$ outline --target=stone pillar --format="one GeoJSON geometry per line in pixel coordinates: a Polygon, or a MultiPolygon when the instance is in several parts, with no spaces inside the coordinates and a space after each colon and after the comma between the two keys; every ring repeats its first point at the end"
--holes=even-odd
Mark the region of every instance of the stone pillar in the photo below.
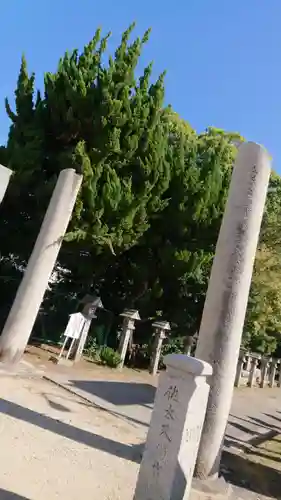
{"type": "Polygon", "coordinates": [[[118,351],[120,354],[121,361],[118,368],[121,369],[123,368],[126,356],[129,341],[132,334],[135,328],[134,324],[135,320],[139,320],[140,318],[138,311],[134,310],[125,310],[120,316],[124,317],[123,323],[123,327],[119,346],[118,351]]]}
{"type": "Polygon", "coordinates": [[[184,340],[184,353],[189,356],[191,355],[193,344],[194,346],[194,337],[192,336],[186,336],[184,340]]]}
{"type": "Polygon", "coordinates": [[[162,500],[179,499],[188,500],[190,491],[193,474],[209,390],[209,385],[207,381],[212,372],[211,366],[197,359],[179,354],[171,354],[165,357],[166,371],[160,374],[159,382],[145,448],[135,491],[134,500],[162,500]]]}
{"type": "Polygon", "coordinates": [[[258,357],[252,357],[251,360],[251,364],[249,376],[248,383],[248,385],[251,389],[255,383],[256,372],[258,363],[260,358],[258,357]]]}
{"type": "Polygon", "coordinates": [[[260,387],[263,388],[265,387],[266,383],[268,380],[268,370],[270,362],[270,360],[263,358],[261,362],[261,374],[260,387]]]}
{"type": "Polygon", "coordinates": [[[196,357],[210,363],[213,367],[213,373],[209,398],[196,467],[196,475],[199,479],[218,476],[222,446],[231,404],[235,377],[253,267],[265,202],[270,173],[270,160],[266,151],[260,146],[254,143],[243,143],[239,149],[232,176],[228,198],[218,240],[203,312],[196,352],[196,357]]]}
{"type": "Polygon", "coordinates": [[[246,360],[247,359],[243,356],[240,356],[238,360],[236,372],[235,381],[234,383],[235,387],[239,387],[240,383],[241,373],[242,375],[243,366],[246,360]]]}
{"type": "Polygon", "coordinates": [[[29,261],[6,322],[0,340],[0,361],[10,363],[19,361],[27,344],[40,306],[58,255],[59,250],[73,210],[76,199],[82,180],[82,176],[76,174],[74,169],[64,169],[60,174],[29,261]]]}
{"type": "Polygon", "coordinates": [[[274,388],[275,382],[276,371],[277,369],[278,363],[276,359],[274,360],[272,360],[270,368],[269,382],[269,386],[270,388],[274,388]]]}
{"type": "Polygon", "coordinates": [[[12,172],[13,171],[7,168],[2,165],[0,165],[0,203],[1,203],[3,199],[7,188],[9,183],[12,172]]]}
{"type": "Polygon", "coordinates": [[[245,355],[246,360],[246,364],[245,371],[249,372],[251,368],[251,355],[248,351],[245,355]]]}
{"type": "Polygon", "coordinates": [[[152,328],[153,326],[155,330],[155,339],[153,347],[153,352],[150,360],[150,364],[149,371],[152,375],[156,375],[158,370],[159,362],[161,353],[162,343],[166,336],[165,332],[170,330],[170,326],[168,322],[163,321],[159,321],[152,324],[152,328]]]}
{"type": "Polygon", "coordinates": [[[277,386],[280,387],[281,387],[281,361],[279,358],[278,360],[278,369],[277,382],[277,386]]]}

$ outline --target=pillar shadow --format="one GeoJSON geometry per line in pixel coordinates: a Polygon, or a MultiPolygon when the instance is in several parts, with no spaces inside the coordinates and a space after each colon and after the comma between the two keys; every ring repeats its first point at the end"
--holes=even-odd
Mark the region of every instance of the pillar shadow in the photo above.
{"type": "Polygon", "coordinates": [[[11,417],[31,424],[66,438],[88,446],[108,453],[124,459],[138,463],[140,463],[142,454],[142,445],[127,445],[88,431],[80,429],[72,425],[52,418],[17,404],[1,398],[0,403],[0,413],[4,414],[11,417]]]}
{"type": "Polygon", "coordinates": [[[17,494],[7,490],[0,488],[0,500],[29,500],[27,497],[20,495],[17,494]]]}
{"type": "MultiPolygon", "coordinates": [[[[280,427],[280,433],[281,431],[281,418],[277,418],[279,417],[277,415],[267,414],[269,413],[264,413],[265,416],[269,418],[277,421],[278,423],[279,429],[280,427]]],[[[277,426],[276,423],[275,425],[277,426]]]]}
{"type": "Polygon", "coordinates": [[[272,497],[278,500],[281,500],[280,481],[281,483],[281,472],[264,464],[253,462],[243,455],[234,454],[228,451],[224,451],[222,455],[222,474],[226,481],[230,482],[233,485],[253,492],[257,494],[272,497]]]}
{"type": "Polygon", "coordinates": [[[271,430],[280,431],[281,433],[281,429],[279,425],[269,423],[264,421],[259,418],[255,417],[249,417],[252,421],[256,423],[260,426],[262,426],[266,427],[271,430]]]}
{"type": "Polygon", "coordinates": [[[153,405],[156,391],[155,387],[149,384],[139,383],[133,383],[114,381],[70,380],[71,385],[77,388],[117,406],[141,405],[153,405]]]}

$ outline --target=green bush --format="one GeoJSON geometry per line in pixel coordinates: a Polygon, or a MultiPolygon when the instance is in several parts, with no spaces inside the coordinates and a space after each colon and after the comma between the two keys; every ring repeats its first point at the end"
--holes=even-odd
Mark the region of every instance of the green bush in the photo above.
{"type": "Polygon", "coordinates": [[[100,359],[100,348],[98,344],[97,343],[95,338],[92,338],[87,342],[86,347],[84,353],[87,357],[94,361],[99,361],[100,359]]]}
{"type": "Polygon", "coordinates": [[[100,360],[102,363],[110,367],[115,368],[120,364],[121,360],[120,354],[113,349],[105,346],[101,349],[99,354],[100,360]]]}
{"type": "Polygon", "coordinates": [[[163,369],[165,367],[163,359],[166,355],[171,354],[183,354],[184,352],[184,339],[180,337],[175,337],[177,338],[172,338],[166,343],[164,343],[161,352],[161,354],[159,362],[159,369],[163,369]]]}

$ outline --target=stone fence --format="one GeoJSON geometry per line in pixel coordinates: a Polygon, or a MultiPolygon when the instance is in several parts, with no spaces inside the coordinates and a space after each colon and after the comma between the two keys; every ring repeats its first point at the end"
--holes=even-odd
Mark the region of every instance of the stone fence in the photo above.
{"type": "Polygon", "coordinates": [[[268,387],[272,388],[276,386],[281,388],[281,360],[241,350],[240,353],[237,368],[235,382],[235,387],[247,386],[250,387],[259,387],[261,388],[268,387]]]}

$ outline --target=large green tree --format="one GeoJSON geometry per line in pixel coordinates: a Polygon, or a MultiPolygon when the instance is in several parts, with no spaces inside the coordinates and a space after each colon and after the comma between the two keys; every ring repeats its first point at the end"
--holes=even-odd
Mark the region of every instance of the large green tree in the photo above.
{"type": "Polygon", "coordinates": [[[214,254],[216,242],[226,198],[236,149],[231,143],[231,136],[210,128],[203,134],[198,135],[188,127],[184,127],[185,141],[180,141],[181,147],[177,144],[178,136],[183,130],[180,125],[176,135],[170,134],[178,160],[174,162],[169,188],[166,192],[167,206],[153,218],[151,225],[136,245],[126,252],[110,266],[102,284],[102,294],[109,296],[111,307],[121,309],[127,305],[138,308],[144,317],[153,319],[158,315],[172,322],[175,333],[182,335],[194,334],[198,328],[205,296],[210,268],[214,254]]]}
{"type": "Polygon", "coordinates": [[[2,256],[1,265],[13,264],[19,275],[26,264],[58,174],[62,169],[71,167],[83,173],[83,183],[67,238],[70,244],[64,245],[60,257],[61,266],[70,270],[76,280],[84,288],[92,283],[92,274],[101,274],[111,260],[135,244],[149,227],[151,217],[166,207],[167,201],[163,195],[169,187],[172,158],[170,154],[168,122],[165,118],[164,99],[164,72],[154,83],[150,83],[152,64],[147,66],[140,77],[136,79],[135,72],[143,45],[148,41],[149,31],[143,36],[130,43],[131,27],[123,34],[121,42],[113,57],[109,57],[108,63],[104,63],[108,36],[102,38],[100,29],[80,54],[75,50],[61,59],[56,73],[45,73],[44,92],[34,90],[35,74],[28,75],[26,60],[22,60],[15,96],[15,109],[6,101],[6,109],[12,123],[5,153],[9,166],[15,173],[6,199],[1,208],[1,248],[2,256]]]}
{"type": "MultiPolygon", "coordinates": [[[[229,185],[236,148],[233,144],[241,136],[212,128],[199,135],[169,107],[164,107],[164,73],[151,84],[152,65],[147,66],[140,77],[135,76],[143,45],[148,41],[149,32],[130,43],[132,25],[124,34],[115,54],[105,59],[108,35],[103,38],[99,29],[81,53],[75,50],[62,56],[55,73],[46,73],[43,91],[35,91],[35,75],[28,73],[26,59],[22,59],[14,105],[6,102],[6,107],[11,123],[7,146],[0,149],[0,161],[15,171],[5,200],[1,207],[1,249],[0,272],[1,285],[0,322],[4,320],[31,251],[59,172],[70,167],[83,174],[83,184],[65,242],[60,253],[57,269],[57,281],[46,296],[40,317],[65,321],[67,311],[74,307],[78,297],[89,291],[100,293],[107,308],[118,314],[125,307],[137,307],[144,319],[165,318],[172,322],[174,331],[182,336],[196,333],[199,325],[212,261],[229,185]]],[[[244,343],[252,349],[273,350],[281,324],[280,311],[281,294],[279,284],[280,254],[281,186],[279,176],[271,176],[272,193],[268,197],[256,262],[245,328],[244,343]]]]}

